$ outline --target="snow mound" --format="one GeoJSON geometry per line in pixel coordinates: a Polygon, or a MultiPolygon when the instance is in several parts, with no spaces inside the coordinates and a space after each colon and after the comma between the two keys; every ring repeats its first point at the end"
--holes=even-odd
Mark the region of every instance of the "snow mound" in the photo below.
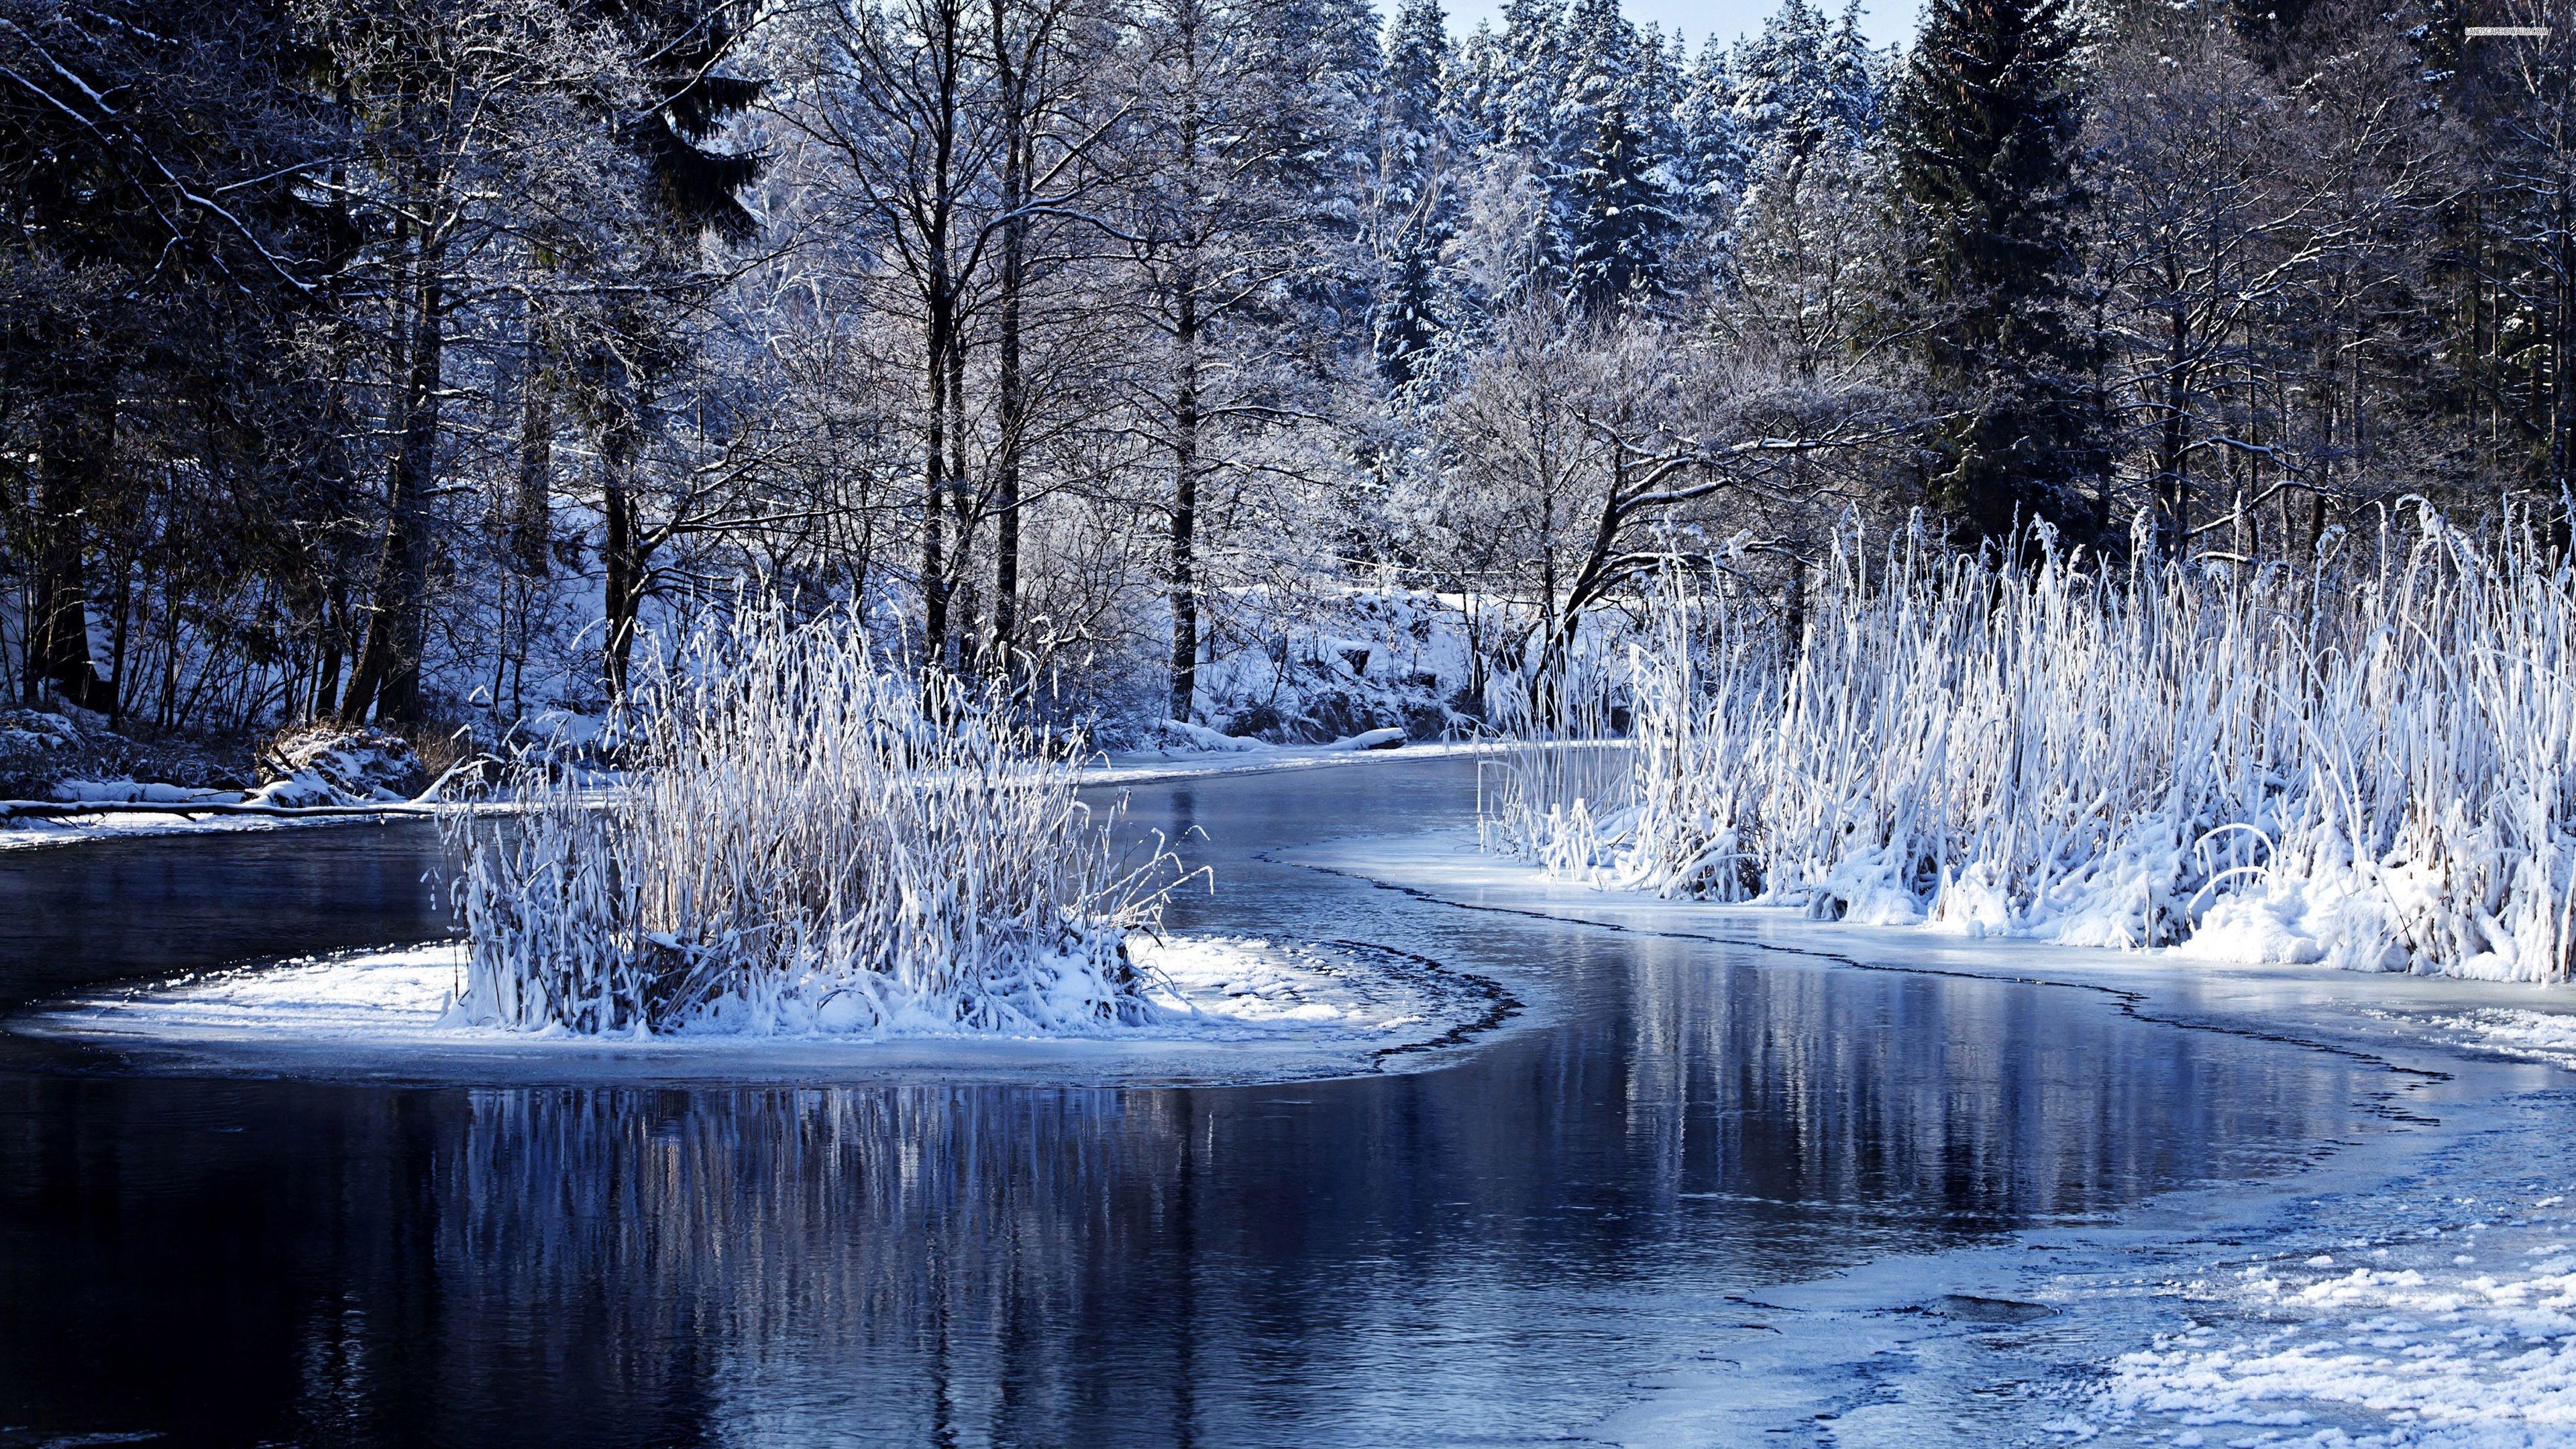
{"type": "Polygon", "coordinates": [[[238,798],[237,792],[198,790],[162,782],[139,782],[129,778],[113,779],[68,779],[56,782],[51,791],[54,800],[66,803],[189,803],[211,799],[229,801],[238,798]]]}
{"type": "Polygon", "coordinates": [[[1151,745],[1167,752],[1245,753],[1263,752],[1271,748],[1266,742],[1248,737],[1229,735],[1217,730],[1187,721],[1167,719],[1158,723],[1151,733],[1151,745]]]}
{"type": "Polygon", "coordinates": [[[253,803],[287,807],[364,804],[406,801],[419,794],[428,784],[425,768],[406,740],[375,730],[311,724],[280,735],[260,757],[261,785],[247,798],[253,803]]]}
{"type": "Polygon", "coordinates": [[[1148,1007],[1133,1022],[1101,1021],[1086,1029],[996,1031],[926,1014],[891,1018],[822,1008],[790,1020],[767,1018],[759,1035],[717,1012],[670,1032],[575,1033],[554,1024],[531,1032],[472,1020],[456,1006],[466,974],[466,948],[455,941],[314,957],[61,998],[18,1017],[10,1026],[28,1034],[120,1045],[215,1049],[230,1057],[301,1056],[326,1048],[352,1070],[369,1070],[392,1058],[414,1065],[443,1054],[480,1062],[496,1050],[549,1057],[635,1053],[672,1063],[704,1056],[753,1061],[774,1050],[810,1064],[819,1045],[843,1063],[907,1042],[1034,1053],[1125,1047],[1141,1062],[1172,1046],[1302,1049],[1304,1058],[1264,1057],[1264,1069],[1362,1068],[1379,1055],[1450,1042],[1498,1019],[1509,1007],[1492,983],[1366,943],[1276,944],[1253,937],[1173,937],[1132,943],[1148,1007]]]}
{"type": "Polygon", "coordinates": [[[83,737],[74,722],[60,715],[32,709],[0,709],[0,749],[42,753],[78,749],[83,743],[83,737]]]}

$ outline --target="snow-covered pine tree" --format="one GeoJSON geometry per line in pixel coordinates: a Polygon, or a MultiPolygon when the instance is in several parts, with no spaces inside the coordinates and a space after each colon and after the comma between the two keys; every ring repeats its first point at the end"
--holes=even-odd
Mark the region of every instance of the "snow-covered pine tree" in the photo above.
{"type": "Polygon", "coordinates": [[[1559,107],[1573,66],[1573,43],[1577,22],[1555,0],[1511,0],[1504,13],[1505,25],[1497,40],[1503,64],[1500,86],[1494,99],[1495,121],[1491,143],[1539,158],[1551,158],[1560,150],[1559,107]]]}
{"type": "Polygon", "coordinates": [[[1885,92],[1890,79],[1894,52],[1872,48],[1861,28],[1862,11],[1859,0],[1849,0],[1824,47],[1823,59],[1834,117],[1855,145],[1875,136],[1881,123],[1885,92]]]}
{"type": "Polygon", "coordinates": [[[1677,136],[1673,165],[1676,176],[1675,203],[1692,231],[1714,235],[1725,230],[1744,179],[1743,139],[1736,115],[1738,93],[1729,47],[1712,35],[1690,69],[1674,111],[1677,136]]]}
{"type": "Polygon", "coordinates": [[[1605,310],[1638,297],[1655,287],[1673,215],[1665,150],[1670,143],[1672,80],[1664,64],[1660,35],[1643,35],[1619,10],[1618,0],[1577,0],[1566,16],[1565,30],[1572,50],[1568,79],[1554,114],[1559,149],[1552,181],[1554,221],[1568,298],[1587,311],[1605,310]]]}
{"type": "Polygon", "coordinates": [[[1281,179],[1305,188],[1311,234],[1321,243],[1309,266],[1287,280],[1293,309],[1305,315],[1301,332],[1311,359],[1330,368],[1353,362],[1364,367],[1372,349],[1371,317],[1380,273],[1372,255],[1378,232],[1373,215],[1380,161],[1375,113],[1384,85],[1385,55],[1372,0],[1286,0],[1276,21],[1289,63],[1305,68],[1311,103],[1285,111],[1298,128],[1292,150],[1282,157],[1281,179]]]}
{"type": "Polygon", "coordinates": [[[1908,282],[1926,313],[1920,358],[1931,393],[1954,410],[1954,420],[1937,428],[1925,488],[1930,499],[1984,537],[2003,536],[2023,517],[2063,515],[2075,484],[2098,476],[2080,349],[2068,315],[2070,152],[2077,125],[2067,0],[1934,0],[1891,108],[1893,189],[1912,239],[1908,282]]]}
{"type": "Polygon", "coordinates": [[[1406,0],[1387,25],[1379,76],[1379,116],[1380,166],[1390,188],[1415,184],[1446,133],[1442,102],[1443,75],[1452,53],[1439,0],[1406,0]]]}
{"type": "Polygon", "coordinates": [[[1377,185],[1371,239],[1378,268],[1370,321],[1374,361],[1387,380],[1400,386],[1418,377],[1438,335],[1438,251],[1449,230],[1449,202],[1443,183],[1454,149],[1440,91],[1451,52],[1439,0],[1407,0],[1388,24],[1378,106],[1377,185]]]}
{"type": "Polygon", "coordinates": [[[1615,97],[1596,110],[1593,137],[1581,154],[1578,167],[1566,176],[1564,189],[1571,204],[1566,248],[1569,296],[1584,310],[1598,314],[1644,297],[1656,287],[1672,218],[1667,191],[1657,174],[1646,131],[1631,117],[1624,98],[1615,97]]]}
{"type": "Polygon", "coordinates": [[[1828,34],[1823,13],[1807,0],[1785,0],[1757,36],[1745,41],[1733,65],[1737,93],[1735,119],[1748,187],[1757,185],[1810,155],[1835,130],[1840,113],[1828,59],[1828,34]]]}
{"type": "Polygon", "coordinates": [[[1500,132],[1502,108],[1501,98],[1508,89],[1509,63],[1503,38],[1489,23],[1481,22],[1458,44],[1444,72],[1440,98],[1441,117],[1464,147],[1472,149],[1489,144],[1500,132]]]}

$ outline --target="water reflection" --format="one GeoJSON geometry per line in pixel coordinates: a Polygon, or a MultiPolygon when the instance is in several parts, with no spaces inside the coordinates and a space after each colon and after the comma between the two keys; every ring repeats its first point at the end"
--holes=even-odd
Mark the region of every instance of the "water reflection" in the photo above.
{"type": "Polygon", "coordinates": [[[1543,978],[1562,1021],[1513,1032],[1444,1069],[1399,1077],[1212,1090],[849,1087],[822,1090],[406,1089],[0,1073],[0,1421],[53,1433],[163,1431],[182,1439],[459,1444],[797,1443],[1207,1445],[1524,1442],[1562,1437],[1627,1399],[1631,1382],[1745,1318],[1727,1293],[2019,1224],[2104,1211],[2173,1182],[2274,1166],[2353,1128],[2364,1082],[2333,1057],[2126,1021],[2103,997],[1988,981],[1832,970],[1663,941],[1459,913],[1258,859],[1259,846],[1426,817],[1438,776],[1413,770],[1357,806],[1295,776],[1170,791],[1172,808],[1220,822],[1225,895],[1200,913],[1247,929],[1353,936],[1543,978]]]}

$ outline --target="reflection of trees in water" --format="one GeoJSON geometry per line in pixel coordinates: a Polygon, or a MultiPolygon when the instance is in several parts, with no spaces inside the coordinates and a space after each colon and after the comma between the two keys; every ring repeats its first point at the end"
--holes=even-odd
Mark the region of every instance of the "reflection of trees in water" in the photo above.
{"type": "Polygon", "coordinates": [[[1750,1181],[1779,1196],[1853,1205],[1860,1215],[1889,1220],[1933,1213],[1987,1227],[2102,1211],[2160,1186],[2260,1169],[2287,1148],[2330,1141],[2352,1123],[2360,1074],[2342,1058],[2124,1020],[2108,998],[1992,980],[1748,964],[1749,953],[1665,944],[1681,966],[1641,950],[1627,968],[1628,1089],[1639,1104],[1627,1126],[1658,1155],[1656,1179],[1703,1191],[1719,1181],[1750,1181]]]}
{"type": "Polygon", "coordinates": [[[1771,968],[1648,954],[1568,963],[1571,973],[1625,972],[1625,1009],[1568,1031],[1513,1038],[1455,1068],[1408,1078],[1217,1091],[1043,1091],[996,1088],[482,1091],[439,1136],[435,1221],[449,1342],[499,1362],[548,1362],[658,1396],[666,1411],[759,1438],[791,1433],[808,1413],[846,1433],[1158,1442],[1338,1415],[1390,1393],[1424,1423],[1509,1425],[1591,1393],[1620,1354],[1662,1354],[1691,1313],[1612,1317],[1567,1308],[1583,1296],[1742,1286],[2040,1217],[2098,1210],[2229,1161],[2243,1132],[2332,1137],[2350,1120],[2344,1073],[2286,1067],[2219,1036],[2148,1041],[2107,1007],[1990,983],[1771,968]]]}

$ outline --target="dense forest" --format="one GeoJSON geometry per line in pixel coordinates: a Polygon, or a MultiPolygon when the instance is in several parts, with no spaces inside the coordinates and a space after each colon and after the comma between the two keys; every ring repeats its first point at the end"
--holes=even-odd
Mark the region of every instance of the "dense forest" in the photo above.
{"type": "Polygon", "coordinates": [[[2301,563],[2409,493],[2471,516],[2523,494],[2563,549],[2575,411],[2559,363],[2576,332],[2576,39],[2435,1],[1936,0],[1901,53],[1868,45],[1857,17],[1790,0],[1753,35],[1696,50],[1600,0],[1519,0],[1459,39],[1428,0],[984,0],[0,0],[0,661],[26,700],[99,712],[129,731],[242,734],[321,717],[429,734],[608,704],[642,650],[752,593],[855,609],[891,654],[1034,679],[1114,741],[1180,722],[1294,734],[1301,722],[1244,707],[1240,680],[1330,648],[1358,599],[1460,643],[1464,677],[1426,674],[1438,723],[1476,716],[1492,676],[1541,676],[1675,558],[1729,576],[1793,621],[1836,528],[1929,527],[2008,548],[2035,527],[2094,554],[2301,563]]]}

